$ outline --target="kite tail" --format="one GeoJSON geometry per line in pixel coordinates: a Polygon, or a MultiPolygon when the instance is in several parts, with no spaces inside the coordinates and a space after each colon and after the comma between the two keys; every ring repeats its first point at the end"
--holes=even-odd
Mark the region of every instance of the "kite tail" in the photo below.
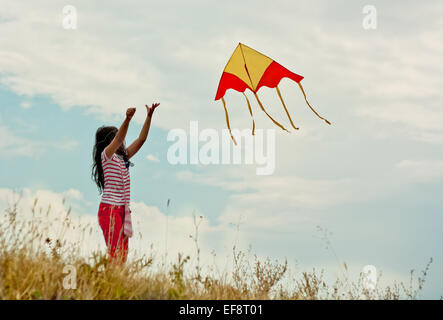
{"type": "Polygon", "coordinates": [[[264,108],[256,93],[254,91],[254,94],[262,110],[263,111],[264,111],[267,116],[278,126],[283,130],[289,132],[289,131],[280,124],[269,115],[264,108]]]}
{"type": "Polygon", "coordinates": [[[249,112],[251,116],[253,122],[252,135],[255,135],[255,123],[254,118],[252,113],[252,109],[249,101],[245,93],[243,92],[242,92],[246,100],[248,106],[249,112]]]}
{"type": "Polygon", "coordinates": [[[307,104],[310,108],[320,119],[324,120],[327,124],[331,125],[331,123],[326,119],[320,116],[312,107],[309,103],[306,96],[305,92],[300,82],[298,82],[298,84],[304,96],[304,98],[307,104]]]}
{"type": "Polygon", "coordinates": [[[222,100],[225,113],[227,125],[231,138],[235,145],[237,145],[236,141],[233,136],[231,130],[229,120],[228,114],[225,101],[223,97],[220,99],[222,100]]]}
{"type": "Polygon", "coordinates": [[[287,109],[278,86],[275,87],[279,97],[281,101],[286,113],[288,117],[292,127],[296,130],[299,130],[299,128],[295,126],[293,122],[287,109]]]}

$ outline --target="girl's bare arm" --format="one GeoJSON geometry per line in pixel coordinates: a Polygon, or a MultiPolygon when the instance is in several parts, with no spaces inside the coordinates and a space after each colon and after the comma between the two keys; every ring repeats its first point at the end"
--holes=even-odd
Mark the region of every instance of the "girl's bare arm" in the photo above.
{"type": "Polygon", "coordinates": [[[105,151],[107,158],[110,158],[118,149],[123,143],[125,139],[129,125],[130,121],[135,113],[136,109],[134,108],[128,108],[126,112],[126,117],[124,121],[120,127],[114,138],[111,142],[105,149],[105,151]]]}
{"type": "Polygon", "coordinates": [[[158,103],[154,103],[150,108],[147,104],[146,106],[147,110],[147,116],[142,129],[138,138],[127,148],[128,154],[128,158],[130,158],[136,154],[142,146],[146,140],[148,135],[151,123],[152,116],[154,111],[160,104],[158,103]]]}

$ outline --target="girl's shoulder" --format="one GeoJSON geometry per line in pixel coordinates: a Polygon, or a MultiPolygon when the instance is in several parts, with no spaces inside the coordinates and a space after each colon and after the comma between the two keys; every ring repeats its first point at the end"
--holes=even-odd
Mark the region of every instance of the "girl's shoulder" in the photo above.
{"type": "Polygon", "coordinates": [[[123,163],[124,165],[124,160],[121,156],[116,153],[114,153],[111,157],[107,157],[106,154],[105,150],[104,149],[101,155],[102,163],[103,164],[110,162],[121,164],[123,163]]]}
{"type": "Polygon", "coordinates": [[[116,154],[114,153],[111,157],[107,157],[105,150],[103,150],[101,154],[101,159],[103,163],[110,161],[115,161],[116,154]]]}

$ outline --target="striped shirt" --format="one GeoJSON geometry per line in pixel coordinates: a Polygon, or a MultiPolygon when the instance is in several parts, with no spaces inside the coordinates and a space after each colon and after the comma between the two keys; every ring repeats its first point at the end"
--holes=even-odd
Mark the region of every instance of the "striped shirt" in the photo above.
{"type": "Polygon", "coordinates": [[[101,202],[114,205],[122,205],[129,204],[130,200],[130,178],[129,169],[125,165],[123,158],[115,153],[109,159],[106,155],[105,151],[102,151],[101,158],[104,175],[104,188],[101,202]]]}

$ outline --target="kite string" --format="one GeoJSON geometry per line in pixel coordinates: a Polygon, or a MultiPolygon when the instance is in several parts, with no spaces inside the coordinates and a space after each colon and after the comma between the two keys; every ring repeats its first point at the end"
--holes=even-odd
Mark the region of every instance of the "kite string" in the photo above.
{"type": "Polygon", "coordinates": [[[256,93],[254,91],[254,95],[262,110],[263,111],[264,111],[267,116],[273,121],[273,123],[280,127],[283,130],[289,132],[289,131],[280,124],[269,115],[264,108],[256,93]]]}
{"type": "Polygon", "coordinates": [[[228,114],[225,101],[223,97],[221,99],[222,101],[225,113],[227,125],[231,138],[235,145],[237,145],[236,141],[233,136],[231,130],[229,120],[228,114]]]}
{"type": "Polygon", "coordinates": [[[299,128],[295,126],[292,120],[285,104],[280,91],[277,85],[276,87],[275,87],[279,97],[281,101],[286,113],[288,117],[292,127],[296,130],[299,130],[299,128]]]}
{"type": "Polygon", "coordinates": [[[300,82],[298,82],[298,84],[304,96],[304,98],[307,104],[310,108],[320,119],[324,120],[327,124],[331,125],[331,123],[326,119],[320,116],[312,107],[309,103],[306,96],[305,92],[300,82]]]}
{"type": "Polygon", "coordinates": [[[249,112],[253,122],[252,135],[255,135],[255,123],[253,115],[251,106],[249,101],[245,93],[243,92],[242,92],[246,100],[248,106],[249,112]]]}

